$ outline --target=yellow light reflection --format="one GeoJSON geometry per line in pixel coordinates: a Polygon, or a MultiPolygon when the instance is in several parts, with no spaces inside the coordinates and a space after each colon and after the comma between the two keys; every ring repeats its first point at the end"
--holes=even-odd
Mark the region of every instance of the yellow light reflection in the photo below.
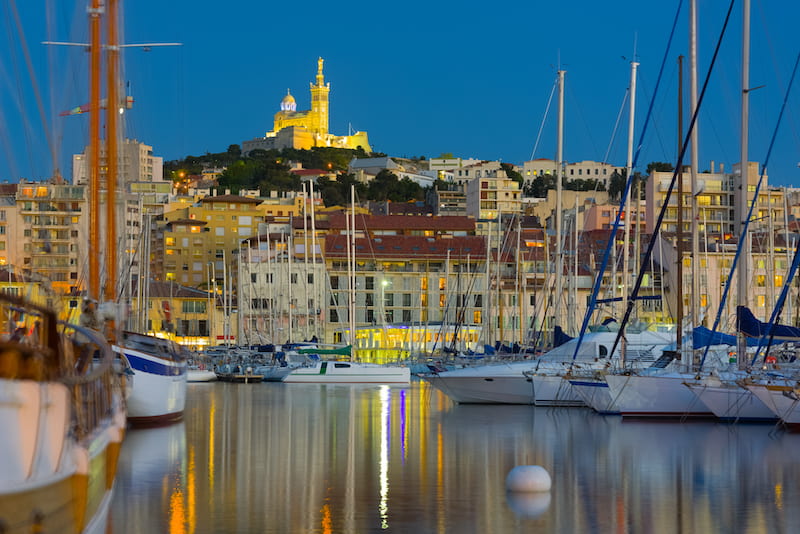
{"type": "Polygon", "coordinates": [[[215,442],[215,411],[216,413],[215,397],[212,395],[209,413],[209,422],[208,426],[209,430],[208,449],[208,472],[209,494],[213,496],[214,494],[214,460],[215,456],[214,452],[215,442]]]}
{"type": "Polygon", "coordinates": [[[322,530],[323,534],[332,534],[333,531],[331,514],[329,504],[324,504],[322,510],[322,530]]]}
{"type": "Polygon", "coordinates": [[[169,534],[186,534],[185,521],[186,512],[183,493],[178,489],[176,487],[170,496],[169,513],[169,534]]]}
{"type": "Polygon", "coordinates": [[[782,484],[776,484],[774,491],[775,492],[775,496],[776,508],[779,510],[783,510],[783,488],[782,484]]]}
{"type": "Polygon", "coordinates": [[[388,478],[389,448],[389,427],[390,392],[388,386],[383,385],[380,390],[381,412],[380,460],[379,469],[379,482],[380,490],[379,513],[381,520],[381,529],[388,529],[388,493],[389,489],[388,478]]]}
{"type": "Polygon", "coordinates": [[[195,447],[190,447],[189,452],[189,456],[187,480],[187,487],[186,491],[187,495],[188,515],[188,533],[194,533],[196,528],[196,476],[195,453],[195,447]]]}

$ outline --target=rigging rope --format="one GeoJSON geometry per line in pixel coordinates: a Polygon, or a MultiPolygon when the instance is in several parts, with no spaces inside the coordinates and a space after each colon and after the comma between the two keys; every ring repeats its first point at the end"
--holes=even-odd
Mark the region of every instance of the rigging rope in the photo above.
{"type": "MultiPolygon", "coordinates": [[[[665,216],[673,190],[677,180],[678,173],[682,172],[682,163],[690,141],[708,86],[721,46],[731,15],[735,0],[731,0],[720,35],[717,41],[713,55],[693,114],[687,132],[670,185],[664,199],[662,207],[644,257],[643,263],[647,263],[651,256],[655,243],[658,238],[658,232],[665,216]]],[[[626,312],[612,348],[611,355],[615,351],[624,332],[625,327],[632,313],[633,307],[644,277],[644,270],[640,269],[626,307],[626,312]]],[[[677,334],[682,336],[682,331],[677,334]]]]}
{"type": "MultiPolygon", "coordinates": [[[[618,232],[626,198],[631,185],[633,173],[627,177],[625,189],[621,195],[620,208],[617,213],[615,220],[603,258],[602,262],[593,286],[589,304],[584,317],[572,360],[576,359],[592,314],[596,305],[602,279],[608,264],[612,248],[615,244],[617,232],[618,232]]],[[[632,168],[636,168],[636,163],[639,156],[644,136],[647,130],[652,113],[654,103],[663,74],[676,29],[683,2],[681,0],[678,5],[667,45],[657,79],[653,97],[650,102],[643,127],[637,147],[632,168]]],[[[662,209],[662,218],[666,205],[666,201],[662,209]]]]}

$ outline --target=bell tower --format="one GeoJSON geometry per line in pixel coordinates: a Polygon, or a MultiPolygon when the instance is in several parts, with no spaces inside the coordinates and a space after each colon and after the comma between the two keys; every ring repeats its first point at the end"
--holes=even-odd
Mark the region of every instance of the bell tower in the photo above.
{"type": "Polygon", "coordinates": [[[316,83],[310,84],[311,100],[311,121],[310,128],[313,134],[317,134],[324,135],[328,134],[329,122],[329,101],[330,83],[324,83],[323,66],[324,59],[320,57],[318,60],[318,71],[316,77],[316,83]]]}

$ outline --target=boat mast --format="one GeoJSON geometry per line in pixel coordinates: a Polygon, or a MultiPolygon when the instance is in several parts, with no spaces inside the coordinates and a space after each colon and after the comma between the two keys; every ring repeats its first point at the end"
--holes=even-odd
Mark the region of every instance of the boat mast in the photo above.
{"type": "MultiPolygon", "coordinates": [[[[105,299],[107,303],[116,302],[117,296],[117,265],[118,257],[116,244],[117,202],[117,173],[118,169],[117,140],[117,118],[119,105],[118,86],[118,64],[119,58],[118,25],[118,0],[106,0],[108,41],[106,49],[107,71],[106,142],[106,159],[107,163],[106,182],[106,262],[107,276],[105,288],[105,299]]],[[[114,331],[113,319],[110,324],[109,333],[114,331]]]]}
{"type": "MultiPolygon", "coordinates": [[[[628,288],[629,284],[629,278],[635,271],[633,267],[629,252],[630,232],[633,223],[631,215],[632,213],[632,198],[631,189],[629,186],[625,201],[625,216],[623,259],[622,295],[625,302],[624,308],[627,309],[629,302],[628,288]]],[[[629,100],[629,114],[626,171],[626,180],[632,181],[633,161],[634,129],[635,123],[636,79],[636,74],[639,63],[635,61],[631,61],[629,100]]]]}
{"type": "MultiPolygon", "coordinates": [[[[625,221],[622,257],[623,257],[622,296],[625,302],[624,309],[628,309],[630,302],[630,297],[628,291],[628,279],[634,272],[629,252],[630,232],[633,221],[631,216],[632,210],[632,198],[630,185],[628,187],[625,202],[625,221]]],[[[631,63],[629,95],[629,115],[626,172],[626,180],[632,184],[634,131],[635,125],[636,77],[637,68],[639,63],[635,61],[635,51],[634,59],[631,63]]],[[[620,350],[620,366],[624,367],[626,351],[626,338],[622,335],[620,350]]],[[[637,200],[637,220],[638,218],[638,198],[637,200]]]]}
{"type": "Polygon", "coordinates": [[[101,29],[101,15],[104,11],[99,0],[91,0],[91,5],[88,11],[89,16],[90,38],[90,98],[89,107],[90,111],[89,124],[90,143],[89,148],[89,244],[88,248],[89,258],[89,287],[88,295],[89,299],[99,301],[100,295],[100,259],[99,240],[100,187],[99,180],[100,160],[99,155],[100,107],[101,29]]]}
{"type": "MultiPolygon", "coordinates": [[[[677,219],[676,242],[677,259],[676,270],[676,301],[676,324],[677,328],[676,349],[678,353],[682,354],[684,308],[683,295],[683,240],[683,205],[684,193],[682,169],[678,169],[677,180],[678,195],[677,200],[677,219]]],[[[682,152],[683,136],[683,62],[684,56],[680,55],[678,59],[678,154],[682,152]]],[[[662,278],[662,289],[663,287],[663,276],[662,278]]]]}
{"type": "MultiPolygon", "coordinates": [[[[749,236],[741,233],[745,226],[745,218],[748,212],[747,205],[749,200],[748,187],[748,151],[749,85],[750,41],[750,0],[743,0],[742,58],[741,99],[741,145],[738,183],[735,187],[736,217],[737,232],[740,240],[745,240],[744,254],[741,254],[737,282],[737,305],[742,306],[747,306],[748,284],[748,273],[751,251],[749,245],[749,236]]],[[[746,353],[746,341],[737,324],[737,360],[739,369],[744,369],[747,364],[746,353]]]]}
{"type": "Polygon", "coordinates": [[[555,223],[556,244],[555,287],[554,315],[556,324],[560,324],[561,320],[561,309],[563,262],[562,223],[562,184],[563,162],[563,129],[564,107],[564,86],[565,70],[558,70],[559,100],[557,136],[556,196],[555,223]]]}
{"type": "MultiPolygon", "coordinates": [[[[691,265],[692,269],[691,316],[691,323],[692,327],[699,324],[699,271],[698,267],[699,259],[699,249],[698,204],[697,200],[698,188],[698,181],[697,176],[699,156],[699,121],[696,117],[691,136],[691,233],[691,265]]],[[[689,13],[690,19],[689,51],[690,69],[690,103],[692,116],[695,117],[698,104],[697,50],[697,26],[698,22],[697,9],[697,0],[691,0],[689,13]]],[[[692,362],[693,352],[682,356],[682,364],[688,369],[692,362]]]]}
{"type": "Polygon", "coordinates": [[[356,325],[355,317],[356,299],[356,243],[355,232],[356,228],[355,223],[355,187],[351,183],[351,211],[350,216],[351,222],[350,226],[351,230],[349,238],[351,244],[350,246],[351,276],[349,297],[349,314],[351,338],[351,346],[350,357],[352,362],[355,349],[356,339],[355,331],[356,325]]]}
{"type": "Polygon", "coordinates": [[[308,285],[309,269],[308,233],[308,218],[307,214],[308,202],[308,195],[305,182],[303,185],[303,208],[302,212],[303,218],[303,226],[304,274],[304,279],[302,283],[304,290],[304,303],[302,307],[305,311],[304,326],[303,330],[304,334],[304,339],[308,339],[311,337],[308,335],[309,329],[310,312],[309,303],[309,289],[308,285]]]}
{"type": "Polygon", "coordinates": [[[290,217],[289,231],[286,242],[287,246],[286,248],[287,252],[286,256],[287,264],[287,314],[288,322],[287,326],[288,330],[288,339],[289,343],[294,343],[292,301],[293,297],[292,284],[292,277],[293,273],[292,264],[294,260],[294,251],[293,234],[292,230],[293,226],[293,213],[290,217]]]}
{"type": "Polygon", "coordinates": [[[325,304],[321,289],[323,285],[320,280],[316,280],[317,272],[317,256],[316,252],[317,248],[316,239],[314,195],[313,181],[309,181],[309,194],[311,201],[310,207],[311,227],[311,248],[312,254],[311,259],[313,267],[312,273],[315,275],[315,291],[313,292],[315,305],[314,312],[314,333],[317,338],[322,339],[319,330],[320,315],[315,312],[318,309],[322,310],[325,304]]]}

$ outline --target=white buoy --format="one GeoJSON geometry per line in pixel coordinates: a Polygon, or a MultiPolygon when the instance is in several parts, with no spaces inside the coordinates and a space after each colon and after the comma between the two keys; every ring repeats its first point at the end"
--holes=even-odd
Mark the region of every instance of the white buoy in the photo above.
{"type": "Polygon", "coordinates": [[[506,479],[506,487],[507,491],[516,492],[549,492],[552,484],[550,475],[543,467],[534,465],[515,466],[509,473],[506,479]]]}

